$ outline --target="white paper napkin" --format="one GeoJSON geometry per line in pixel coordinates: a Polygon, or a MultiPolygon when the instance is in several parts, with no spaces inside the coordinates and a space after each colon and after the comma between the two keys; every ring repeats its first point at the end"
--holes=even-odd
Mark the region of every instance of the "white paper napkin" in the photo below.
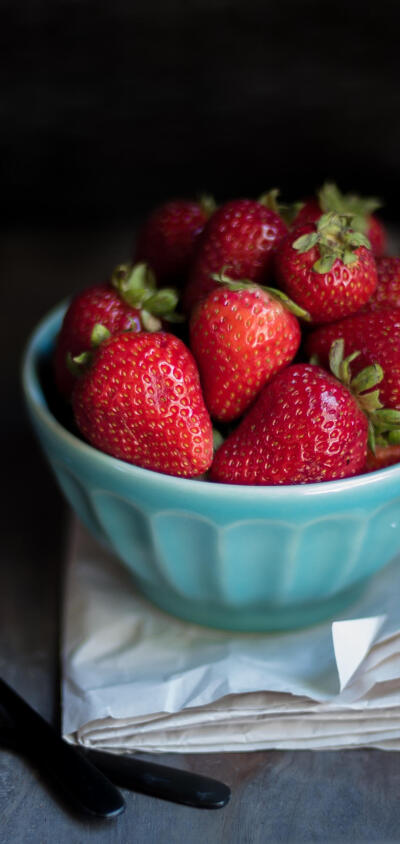
{"type": "Polygon", "coordinates": [[[78,523],[74,523],[67,569],[63,639],[63,734],[71,742],[122,753],[132,751],[177,752],[244,751],[272,748],[285,749],[332,749],[365,746],[400,750],[400,556],[373,579],[361,598],[336,620],[303,630],[279,634],[237,634],[208,629],[176,620],[153,606],[138,593],[129,574],[113,555],[98,545],[78,523]]]}

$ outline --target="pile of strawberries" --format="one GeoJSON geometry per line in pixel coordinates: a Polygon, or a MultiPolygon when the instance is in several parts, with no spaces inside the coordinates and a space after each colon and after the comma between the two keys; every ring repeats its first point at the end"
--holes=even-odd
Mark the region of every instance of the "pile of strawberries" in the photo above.
{"type": "Polygon", "coordinates": [[[235,199],[217,206],[208,198],[201,201],[171,200],[156,208],[140,229],[131,263],[118,265],[109,281],[84,290],[69,304],[58,338],[54,358],[55,382],[62,397],[71,402],[78,431],[88,442],[102,451],[146,469],[182,477],[207,477],[210,481],[239,484],[303,484],[353,476],[400,461],[400,257],[385,256],[387,238],[374,201],[344,194],[327,182],[315,196],[293,206],[279,206],[276,190],[256,199],[235,199]]]}

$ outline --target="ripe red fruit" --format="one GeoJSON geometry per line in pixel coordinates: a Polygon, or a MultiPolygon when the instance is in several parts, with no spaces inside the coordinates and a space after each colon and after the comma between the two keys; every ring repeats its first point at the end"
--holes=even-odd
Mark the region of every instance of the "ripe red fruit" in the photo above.
{"type": "Polygon", "coordinates": [[[214,204],[208,197],[202,201],[177,199],[166,202],[155,208],[139,230],[135,254],[135,262],[144,261],[151,266],[159,282],[173,279],[177,283],[185,279],[197,240],[214,208],[214,204]]]}
{"type": "Polygon", "coordinates": [[[142,329],[139,309],[133,308],[123,301],[109,284],[99,284],[91,287],[78,294],[71,303],[65,315],[57,341],[54,359],[54,372],[57,389],[65,398],[69,399],[76,379],[67,366],[67,355],[76,356],[91,348],[91,337],[93,329],[96,324],[101,324],[113,334],[125,330],[138,331],[142,329]]]}
{"type": "Polygon", "coordinates": [[[210,474],[210,480],[226,483],[262,485],[302,484],[355,476],[364,466],[367,452],[368,428],[367,419],[351,392],[335,378],[320,367],[307,364],[292,364],[281,371],[264,387],[256,401],[236,429],[216,451],[210,474]]]}
{"type": "Polygon", "coordinates": [[[388,408],[400,409],[400,308],[391,310],[385,309],[364,313],[360,313],[316,329],[308,337],[305,344],[306,354],[310,357],[316,356],[320,365],[329,367],[329,352],[333,341],[340,338],[344,339],[345,354],[349,355],[358,350],[359,354],[352,363],[352,370],[355,375],[365,367],[376,362],[382,367],[384,374],[383,379],[379,386],[379,394],[381,402],[388,408]]]}
{"type": "Polygon", "coordinates": [[[293,227],[297,228],[308,223],[313,223],[317,222],[324,212],[321,207],[317,197],[310,197],[305,200],[303,204],[302,204],[293,221],[293,227]]]}
{"type": "Polygon", "coordinates": [[[68,365],[68,359],[74,358],[92,347],[92,333],[95,326],[100,324],[110,335],[123,331],[158,330],[161,326],[161,317],[172,317],[178,298],[176,291],[170,288],[156,289],[155,277],[145,264],[130,265],[124,264],[115,268],[110,282],[94,286],[79,293],[72,301],[66,313],[58,336],[54,358],[54,371],[56,385],[59,391],[66,399],[70,398],[75,378],[68,365]]]}
{"type": "Polygon", "coordinates": [[[244,199],[230,201],[221,206],[213,215],[205,227],[198,244],[189,277],[183,296],[183,308],[188,313],[200,299],[205,297],[217,284],[210,276],[214,273],[219,273],[225,268],[230,277],[235,280],[246,279],[260,283],[266,281],[271,273],[273,255],[279,243],[287,230],[286,225],[276,212],[264,206],[260,201],[244,199]]]}
{"type": "Polygon", "coordinates": [[[96,448],[119,459],[153,471],[184,477],[195,477],[205,472],[211,464],[213,447],[211,422],[203,400],[197,367],[190,352],[180,339],[166,332],[128,333],[113,335],[98,346],[87,369],[77,381],[73,393],[73,407],[76,423],[83,436],[96,448]]]}
{"type": "Polygon", "coordinates": [[[364,307],[364,310],[376,310],[385,307],[400,307],[400,257],[394,256],[385,256],[387,257],[376,258],[377,274],[378,281],[376,289],[364,307]]]}
{"type": "Polygon", "coordinates": [[[335,184],[326,182],[318,192],[316,196],[307,198],[294,219],[294,225],[296,226],[311,222],[316,222],[323,213],[334,212],[339,214],[352,215],[352,226],[354,230],[367,236],[370,243],[372,252],[376,256],[382,256],[386,250],[387,236],[385,227],[373,212],[381,205],[380,201],[374,198],[361,197],[354,194],[342,194],[335,184]]]}
{"type": "Polygon", "coordinates": [[[387,244],[387,235],[386,230],[383,224],[376,216],[371,214],[367,219],[366,234],[371,245],[372,251],[376,258],[381,257],[385,254],[387,244]]]}
{"type": "Polygon", "coordinates": [[[363,235],[355,232],[347,225],[348,219],[333,213],[321,216],[317,223],[308,223],[289,232],[278,249],[275,261],[277,281],[290,298],[309,313],[313,322],[329,322],[357,311],[371,296],[377,286],[377,272],[374,258],[363,235]]]}
{"type": "Polygon", "coordinates": [[[381,469],[400,463],[400,444],[393,445],[377,446],[374,454],[370,449],[367,454],[366,463],[364,467],[364,472],[367,473],[381,469]]]}
{"type": "Polygon", "coordinates": [[[228,286],[221,286],[214,290],[193,309],[190,321],[190,344],[199,368],[206,405],[212,417],[225,422],[234,420],[241,416],[267,381],[280,369],[292,361],[299,346],[301,335],[298,319],[282,303],[265,290],[255,285],[240,286],[234,283],[228,286]]]}

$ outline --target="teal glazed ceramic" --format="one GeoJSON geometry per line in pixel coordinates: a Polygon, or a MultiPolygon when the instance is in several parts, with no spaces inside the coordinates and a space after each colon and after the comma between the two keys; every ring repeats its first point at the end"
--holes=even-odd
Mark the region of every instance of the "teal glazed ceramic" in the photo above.
{"type": "Polygon", "coordinates": [[[400,551],[400,465],[350,479],[302,486],[252,487],[216,484],[175,478],[135,467],[97,451],[62,426],[49,409],[40,379],[40,366],[50,355],[63,313],[61,306],[40,323],[28,344],[23,363],[23,385],[27,407],[39,441],[70,505],[96,538],[110,547],[131,572],[140,591],[162,609],[185,620],[203,625],[239,631],[272,631],[306,626],[336,615],[355,598],[368,579],[400,551]]]}

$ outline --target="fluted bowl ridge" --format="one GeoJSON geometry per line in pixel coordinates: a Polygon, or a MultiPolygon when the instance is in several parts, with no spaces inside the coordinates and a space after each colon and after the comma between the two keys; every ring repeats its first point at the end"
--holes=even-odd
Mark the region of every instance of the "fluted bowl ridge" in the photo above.
{"type": "Polygon", "coordinates": [[[34,330],[24,353],[22,379],[26,407],[41,447],[71,508],[101,543],[108,546],[131,572],[140,591],[162,609],[178,617],[208,626],[247,632],[291,629],[313,624],[338,613],[353,600],[370,578],[400,551],[400,465],[348,479],[295,486],[239,486],[176,478],[143,469],[108,456],[90,446],[59,420],[50,402],[43,378],[65,310],[64,303],[49,313],[34,330]]]}

